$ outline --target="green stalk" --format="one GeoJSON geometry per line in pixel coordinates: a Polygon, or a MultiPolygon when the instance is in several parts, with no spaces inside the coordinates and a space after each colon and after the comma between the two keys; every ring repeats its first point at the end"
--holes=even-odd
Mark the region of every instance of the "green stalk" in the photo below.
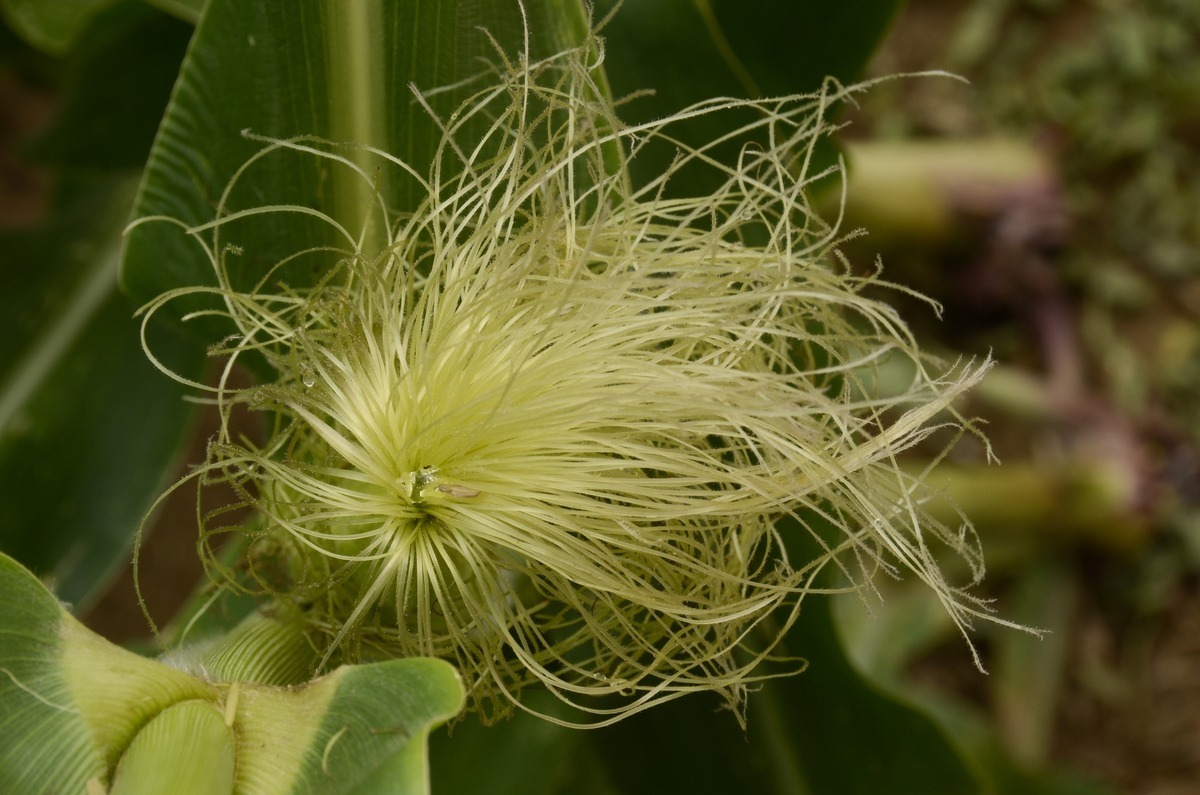
{"type": "Polygon", "coordinates": [[[963,242],[984,221],[1007,212],[1014,201],[1053,190],[1056,177],[1049,161],[1035,148],[1026,143],[999,139],[985,139],[970,141],[892,142],[854,142],[845,148],[849,167],[845,227],[870,229],[870,245],[875,248],[916,247],[926,250],[941,249],[963,242]]]}
{"type": "Polygon", "coordinates": [[[1118,552],[1135,550],[1146,538],[1147,518],[1139,513],[1137,474],[1119,462],[1101,459],[1081,459],[1047,464],[1033,461],[1007,463],[998,467],[938,465],[923,478],[938,493],[922,506],[943,524],[958,525],[960,509],[980,531],[995,540],[1020,537],[1057,542],[1086,541],[1118,552]]]}

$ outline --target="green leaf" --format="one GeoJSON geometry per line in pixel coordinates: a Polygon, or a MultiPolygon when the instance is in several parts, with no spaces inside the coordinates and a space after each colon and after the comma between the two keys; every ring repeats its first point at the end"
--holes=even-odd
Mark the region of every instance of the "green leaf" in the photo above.
{"type": "MultiPolygon", "coordinates": [[[[647,121],[714,97],[756,98],[816,92],[829,76],[847,85],[857,79],[901,6],[903,0],[866,0],[850,3],[839,0],[781,0],[747,3],[734,0],[642,0],[622,3],[603,31],[606,44],[605,68],[615,97],[620,98],[651,89],[652,95],[636,98],[620,108],[625,122],[647,121]]],[[[738,114],[717,114],[673,127],[673,133],[692,146],[717,139],[738,124],[738,114]]],[[[630,166],[638,178],[660,174],[674,156],[673,148],[663,147],[642,152],[630,166]]],[[[618,4],[617,0],[600,0],[596,18],[602,18],[618,4]]],[[[712,190],[713,185],[697,182],[678,185],[687,192],[712,190]]],[[[734,147],[716,151],[732,163],[738,154],[734,147]]],[[[833,150],[827,147],[822,162],[833,163],[833,150]]]]}
{"type": "MultiPolygon", "coordinates": [[[[83,792],[86,785],[105,785],[120,767],[135,771],[146,763],[145,745],[162,753],[182,751],[197,741],[195,720],[203,720],[217,760],[222,758],[220,727],[212,724],[213,709],[234,732],[237,760],[235,794],[318,793],[322,795],[427,792],[426,738],[433,727],[455,715],[463,703],[463,690],[454,669],[440,660],[410,659],[341,668],[302,687],[286,688],[240,683],[211,683],[116,647],[80,625],[38,580],[8,556],[0,556],[0,792],[83,792]],[[202,715],[179,705],[199,703],[202,715]]],[[[173,780],[168,791],[185,791],[177,771],[157,769],[150,772],[173,780]]],[[[146,782],[124,781],[131,791],[146,791],[146,782]]]]}
{"type": "MultiPolygon", "coordinates": [[[[128,559],[133,533],[162,488],[183,439],[192,410],[181,400],[180,387],[150,366],[141,349],[133,311],[116,289],[118,241],[130,208],[132,185],[128,178],[79,179],[64,182],[51,220],[36,231],[0,236],[7,288],[0,292],[0,333],[7,342],[0,350],[0,474],[6,495],[0,502],[0,547],[41,575],[53,577],[62,597],[83,608],[92,601],[113,572],[128,559]]],[[[198,374],[203,353],[177,334],[162,329],[155,335],[157,352],[182,373],[198,374]]]]}
{"type": "MultiPolygon", "coordinates": [[[[0,351],[0,471],[7,497],[0,501],[0,546],[39,573],[54,578],[60,594],[84,611],[128,558],[133,534],[169,476],[194,412],[182,401],[182,389],[148,363],[139,343],[134,308],[116,289],[120,235],[129,218],[136,182],[131,170],[143,164],[189,34],[188,27],[134,1],[110,4],[87,18],[80,42],[69,54],[62,75],[62,106],[49,130],[29,150],[33,157],[60,170],[55,205],[41,227],[0,234],[0,259],[4,264],[7,287],[0,297],[0,331],[8,343],[0,351]]],[[[184,375],[197,377],[203,364],[203,351],[180,335],[159,329],[154,335],[157,353],[184,375]]]]}
{"type": "Polygon", "coordinates": [[[105,9],[90,20],[78,45],[70,53],[64,65],[60,95],[61,106],[50,128],[28,149],[28,156],[42,165],[72,169],[141,169],[145,164],[193,29],[189,25],[156,11],[136,0],[125,0],[105,9]]]}
{"type": "MultiPolygon", "coordinates": [[[[439,732],[431,739],[430,754],[433,784],[438,795],[473,795],[480,791],[480,783],[486,780],[488,795],[556,795],[561,792],[576,795],[602,792],[606,774],[589,755],[589,732],[566,728],[536,715],[519,711],[511,717],[491,726],[482,725],[474,716],[468,716],[449,732],[439,732]]],[[[524,700],[526,706],[544,715],[554,715],[567,719],[574,717],[562,702],[546,691],[537,691],[524,700]]]]}
{"type": "Polygon", "coordinates": [[[237,696],[238,717],[234,724],[239,746],[238,793],[312,793],[316,795],[418,793],[427,792],[426,740],[432,728],[453,716],[462,707],[463,691],[456,673],[447,663],[429,659],[405,659],[360,666],[346,666],[299,689],[242,685],[237,696]]]}
{"type": "Polygon", "coordinates": [[[810,597],[787,639],[790,651],[804,654],[809,667],[799,674],[767,682],[748,699],[748,729],[743,733],[732,715],[719,710],[719,700],[695,695],[640,714],[610,729],[594,733],[617,789],[630,795],[655,792],[801,794],[872,795],[885,792],[977,793],[979,788],[974,776],[935,722],[918,708],[880,690],[863,678],[848,661],[832,625],[828,598],[810,597]]]}
{"type": "MultiPolygon", "coordinates": [[[[201,18],[152,153],[136,207],[137,216],[168,216],[189,227],[210,221],[235,172],[265,144],[242,136],[242,130],[277,139],[306,136],[376,146],[425,172],[440,137],[438,126],[414,99],[410,84],[426,90],[447,86],[480,74],[499,57],[484,27],[511,57],[523,47],[522,17],[517,0],[488,0],[467,4],[422,0],[366,0],[349,5],[335,0],[273,0],[251,3],[234,0],[211,0],[201,18]]],[[[368,251],[379,237],[378,220],[369,211],[375,198],[369,186],[349,168],[311,155],[279,151],[262,159],[242,176],[225,203],[226,211],[267,204],[291,204],[320,209],[356,235],[365,228],[368,251]]],[[[124,256],[122,278],[126,290],[141,302],[182,286],[214,284],[213,268],[205,249],[170,223],[146,223],[132,230],[124,256]]],[[[246,252],[228,259],[235,286],[248,287],[283,258],[316,247],[348,244],[310,216],[293,213],[274,213],[223,227],[223,239],[246,252]]],[[[585,26],[580,2],[527,1],[531,48],[535,54],[556,51],[576,39],[585,26]]],[[[379,194],[393,213],[411,210],[422,196],[417,182],[397,169],[380,176],[379,194]]],[[[277,277],[291,285],[308,284],[327,268],[329,259],[310,257],[293,263],[277,277]]],[[[474,88],[468,84],[430,99],[436,112],[446,117],[474,88]]],[[[224,336],[226,328],[211,320],[198,323],[198,333],[209,342],[224,336]]],[[[181,302],[179,312],[206,304],[181,302]]]]}
{"type": "Polygon", "coordinates": [[[788,638],[789,650],[803,654],[810,664],[801,675],[771,682],[758,702],[764,707],[766,725],[784,727],[812,792],[871,793],[891,791],[898,792],[978,793],[978,783],[951,741],[936,722],[918,706],[881,689],[862,676],[847,659],[832,622],[829,598],[810,600],[788,638]]]}
{"type": "MultiPolygon", "coordinates": [[[[643,0],[635,3],[623,3],[605,30],[608,74],[616,96],[648,88],[654,90],[654,97],[636,101],[629,110],[639,118],[675,111],[685,105],[719,96],[764,97],[813,92],[830,76],[846,84],[857,79],[902,4],[902,0],[863,0],[851,4],[836,0],[776,0],[772,2],[742,3],[735,0],[643,0]]],[[[615,0],[600,0],[596,16],[601,17],[616,5],[615,0]]]]}
{"type": "Polygon", "coordinates": [[[838,599],[831,605],[839,636],[853,665],[868,678],[891,691],[900,689],[908,666],[923,653],[927,653],[939,644],[960,642],[961,635],[935,593],[922,582],[910,580],[901,582],[878,582],[879,599],[870,598],[869,602],[858,599],[838,599]]]}
{"type": "MultiPolygon", "coordinates": [[[[863,677],[846,657],[830,617],[831,599],[813,596],[805,605],[801,619],[788,635],[788,643],[808,658],[808,669],[792,677],[767,682],[749,697],[745,732],[716,696],[698,693],[642,712],[615,725],[583,733],[525,714],[486,728],[469,717],[448,736],[435,738],[431,750],[434,781],[445,795],[474,793],[482,778],[496,795],[574,795],[581,792],[632,795],[683,791],[696,795],[752,792],[758,795],[874,795],[878,793],[976,793],[981,790],[974,773],[939,724],[925,710],[880,689],[863,677]]],[[[543,692],[528,705],[546,714],[555,714],[555,700],[543,692]]]]}
{"type": "Polygon", "coordinates": [[[224,635],[216,645],[207,649],[202,661],[202,669],[223,680],[279,685],[291,685],[300,684],[309,679],[319,665],[319,644],[309,637],[302,621],[280,619],[255,610],[224,635]]]}
{"type": "Polygon", "coordinates": [[[56,664],[59,649],[57,630],[66,613],[41,584],[9,558],[0,556],[0,731],[0,790],[7,792],[82,792],[88,779],[104,775],[104,760],[92,743],[87,725],[71,702],[68,683],[56,664]]]}
{"type": "Polygon", "coordinates": [[[1024,568],[1016,581],[1009,611],[1011,619],[1048,631],[1043,637],[1022,633],[999,633],[995,639],[995,672],[989,683],[1000,735],[1013,759],[1031,766],[1044,765],[1049,757],[1058,711],[1068,674],[1069,642],[1073,638],[1072,625],[1078,613],[1078,584],[1074,568],[1063,560],[1047,554],[1024,568]]]}
{"type": "Polygon", "coordinates": [[[31,44],[48,53],[59,55],[69,50],[86,26],[90,19],[113,0],[0,0],[0,10],[11,27],[31,44]]]}
{"type": "Polygon", "coordinates": [[[427,792],[428,766],[426,758],[426,742],[431,729],[454,716],[463,706],[463,690],[455,670],[444,661],[425,659],[407,659],[340,668],[333,676],[341,675],[327,713],[317,733],[294,792],[330,793],[343,792],[359,795],[427,792]],[[330,778],[338,783],[336,787],[329,786],[330,778]]]}
{"type": "Polygon", "coordinates": [[[202,13],[205,5],[205,0],[145,0],[150,4],[188,23],[195,24],[202,13]]]}
{"type": "Polygon", "coordinates": [[[977,710],[934,693],[926,693],[923,700],[978,774],[983,785],[980,791],[989,795],[1116,795],[1116,791],[1109,786],[1087,775],[1064,769],[1032,770],[1020,765],[1005,750],[996,734],[993,722],[977,710]]]}

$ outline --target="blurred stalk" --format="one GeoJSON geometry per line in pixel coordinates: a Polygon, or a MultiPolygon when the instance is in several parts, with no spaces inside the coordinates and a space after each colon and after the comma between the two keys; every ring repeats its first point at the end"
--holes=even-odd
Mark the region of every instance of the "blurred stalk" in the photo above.
{"type": "Polygon", "coordinates": [[[1016,760],[1031,769],[1041,769],[1048,763],[1067,665],[1079,585],[1073,568],[1058,556],[1046,556],[1021,571],[1007,617],[1026,625],[1048,631],[1041,637],[1015,632],[996,633],[992,638],[996,646],[994,676],[989,680],[1001,741],[1016,760]]]}
{"type": "MultiPolygon", "coordinates": [[[[935,518],[953,527],[960,523],[959,510],[969,518],[985,538],[985,548],[992,542],[1030,540],[1040,544],[1088,542],[1125,554],[1138,548],[1147,535],[1147,519],[1138,512],[1139,482],[1135,471],[1119,462],[1095,457],[1051,462],[1023,461],[996,466],[966,466],[945,464],[934,467],[923,478],[936,493],[924,506],[935,518]]],[[[914,475],[922,471],[910,465],[914,475]]]]}
{"type": "Polygon", "coordinates": [[[1016,204],[1056,190],[1057,180],[1051,165],[1041,152],[1027,142],[999,139],[886,142],[860,141],[845,144],[849,169],[845,227],[869,229],[872,248],[942,250],[969,241],[981,223],[1001,215],[1016,204]]]}

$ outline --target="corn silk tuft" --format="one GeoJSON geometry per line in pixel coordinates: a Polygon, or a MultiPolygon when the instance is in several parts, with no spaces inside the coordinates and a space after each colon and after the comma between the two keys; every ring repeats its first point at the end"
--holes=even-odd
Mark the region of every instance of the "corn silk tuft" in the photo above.
{"type": "Polygon", "coordinates": [[[211,556],[212,573],[293,609],[323,643],[324,665],[394,656],[436,656],[456,663],[483,718],[505,714],[528,686],[540,682],[598,726],[692,691],[717,691],[739,716],[752,683],[803,666],[779,646],[820,570],[834,564],[850,588],[868,587],[876,572],[914,574],[933,588],[961,628],[988,608],[943,578],[930,547],[948,545],[982,573],[970,528],[941,527],[921,511],[921,484],[895,458],[940,429],[969,427],[950,404],[980,377],[987,364],[944,364],[922,354],[893,308],[863,294],[878,279],[853,275],[836,254],[840,234],[809,207],[814,182],[838,183],[839,168],[810,174],[814,148],[829,132],[828,110],[858,90],[830,84],[819,94],[758,101],[713,100],[652,123],[624,126],[597,83],[599,41],[536,63],[506,63],[449,119],[433,166],[421,171],[382,151],[308,138],[266,142],[257,159],[282,151],[304,153],[355,175],[379,207],[373,222],[385,238],[375,247],[320,208],[262,208],[260,213],[305,211],[342,237],[314,287],[288,286],[286,259],[265,273],[253,289],[235,289],[227,272],[226,222],[247,215],[220,208],[213,222],[190,230],[210,256],[218,285],[169,292],[149,308],[148,316],[180,296],[210,293],[238,332],[213,349],[228,358],[214,396],[225,420],[201,475],[232,485],[261,520],[229,525],[226,510],[205,515],[207,538],[241,530],[249,536],[243,561],[229,568],[211,556]],[[414,212],[397,216],[380,202],[364,158],[419,180],[426,198],[414,212]],[[689,148],[672,135],[679,125],[710,114],[738,114],[739,128],[707,146],[689,148]],[[261,446],[233,436],[227,418],[245,404],[273,412],[273,435],[261,446]],[[253,352],[279,374],[272,383],[236,390],[227,380],[234,363],[253,352]],[[660,176],[635,186],[628,167],[652,147],[668,147],[675,157],[660,176]],[[678,196],[672,178],[700,171],[717,186],[709,195],[678,196]],[[879,370],[901,362],[911,374],[900,390],[880,391],[879,370]]]}

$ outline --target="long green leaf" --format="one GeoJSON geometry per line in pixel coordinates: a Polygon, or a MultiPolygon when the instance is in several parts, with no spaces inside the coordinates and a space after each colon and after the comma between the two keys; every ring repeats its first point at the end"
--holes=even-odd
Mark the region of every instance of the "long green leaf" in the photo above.
{"type": "MultiPolygon", "coordinates": [[[[47,219],[38,226],[0,234],[5,288],[0,295],[0,443],[0,547],[58,583],[60,595],[85,610],[117,568],[128,561],[132,535],[170,473],[193,412],[181,400],[181,389],[149,365],[140,347],[133,308],[116,289],[119,240],[131,210],[138,167],[142,166],[189,36],[189,28],[139,3],[123,0],[93,15],[61,69],[60,106],[49,130],[25,149],[41,166],[56,169],[57,191],[47,219]]],[[[196,376],[204,353],[177,334],[159,332],[158,349],[180,372],[196,376]]]]}
{"type": "MultiPolygon", "coordinates": [[[[808,664],[802,672],[766,681],[747,699],[747,727],[744,732],[732,715],[720,710],[722,700],[701,694],[682,698],[592,734],[615,788],[626,795],[672,791],[696,793],[756,792],[766,795],[872,795],[883,792],[970,795],[981,791],[976,776],[931,714],[885,691],[859,673],[846,654],[831,615],[831,597],[815,595],[806,598],[799,617],[784,639],[780,654],[802,656],[808,664]]],[[[780,525],[792,560],[812,559],[821,550],[810,534],[787,520],[780,525]]],[[[768,663],[758,673],[784,673],[797,667],[768,663]]],[[[826,569],[815,586],[831,586],[834,572],[826,569]]]]}
{"type": "MultiPolygon", "coordinates": [[[[761,795],[799,795],[901,793],[973,794],[981,791],[974,773],[931,714],[884,691],[860,675],[841,650],[841,642],[830,620],[828,599],[813,596],[788,640],[808,657],[809,669],[792,677],[766,683],[748,699],[748,727],[744,732],[716,698],[699,693],[643,712],[613,726],[582,733],[524,714],[491,727],[482,727],[469,718],[448,737],[436,737],[431,751],[435,779],[448,795],[476,793],[480,779],[488,781],[492,792],[555,795],[583,792],[638,794],[684,792],[698,795],[752,792],[761,795]]],[[[553,698],[532,702],[535,708],[554,713],[553,698]]]]}
{"type": "MultiPolygon", "coordinates": [[[[127,177],[71,181],[62,186],[59,205],[51,220],[37,231],[0,237],[8,287],[0,293],[0,331],[7,343],[0,351],[0,473],[5,495],[0,500],[0,548],[56,582],[61,596],[83,609],[97,596],[112,573],[127,560],[133,533],[164,484],[192,414],[177,385],[152,368],[141,350],[132,308],[117,291],[116,279],[119,238],[130,208],[133,188],[127,177]]],[[[166,330],[157,335],[159,353],[181,372],[197,375],[201,360],[194,345],[166,330]]]]}
{"type": "MultiPolygon", "coordinates": [[[[415,100],[410,85],[428,91],[478,75],[499,58],[488,32],[511,57],[523,48],[524,28],[518,0],[488,0],[467,4],[422,0],[342,2],[335,0],[271,0],[246,4],[239,0],[211,0],[202,15],[151,156],[136,207],[138,216],[168,216],[189,227],[212,221],[223,193],[238,169],[265,144],[242,133],[281,139],[305,136],[378,147],[425,172],[440,137],[438,125],[415,100]]],[[[226,212],[264,204],[297,205],[319,209],[355,236],[378,240],[379,227],[366,224],[373,190],[348,167],[296,152],[277,152],[259,161],[243,175],[224,203],[226,212]]],[[[121,274],[126,290],[142,302],[173,288],[214,283],[213,267],[203,248],[173,224],[149,223],[137,227],[129,237],[121,274]]],[[[348,245],[329,226],[297,213],[274,213],[224,227],[223,239],[245,253],[227,258],[235,286],[249,286],[285,257],[316,247],[348,245]]],[[[531,49],[536,53],[554,52],[574,40],[585,28],[581,2],[526,2],[531,49]]],[[[398,176],[381,176],[378,193],[392,213],[410,211],[422,197],[418,182],[398,176]]],[[[308,258],[290,266],[277,277],[291,285],[308,283],[329,267],[330,258],[308,258]]],[[[469,85],[436,95],[431,101],[436,112],[446,117],[473,88],[469,85]]],[[[224,335],[224,326],[198,323],[199,334],[210,342],[224,335]]],[[[205,304],[182,302],[179,312],[205,304]]],[[[357,162],[355,150],[347,149],[347,157],[357,162]]]]}

